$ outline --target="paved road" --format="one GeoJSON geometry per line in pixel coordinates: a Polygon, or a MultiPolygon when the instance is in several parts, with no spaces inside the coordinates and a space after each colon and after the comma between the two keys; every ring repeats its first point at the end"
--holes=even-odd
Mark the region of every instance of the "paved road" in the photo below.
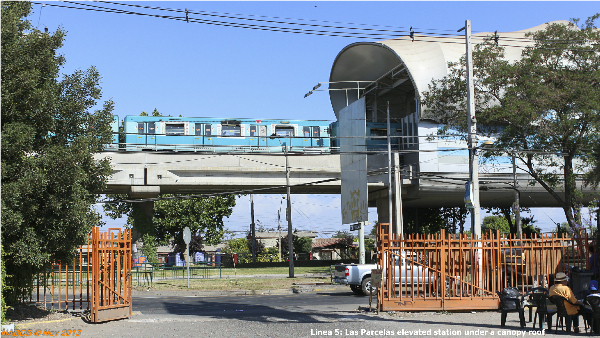
{"type": "Polygon", "coordinates": [[[329,289],[317,288],[297,294],[272,292],[266,295],[241,295],[209,296],[183,292],[137,292],[134,297],[134,316],[128,319],[99,324],[89,324],[78,318],[53,322],[29,324],[21,329],[40,330],[40,337],[45,332],[56,332],[60,335],[69,332],[80,333],[79,337],[280,337],[393,337],[399,336],[416,337],[463,337],[469,335],[492,337],[506,337],[544,335],[555,335],[531,329],[531,322],[526,330],[519,330],[517,314],[509,314],[506,329],[499,328],[500,313],[495,311],[472,313],[385,313],[379,314],[357,311],[359,307],[368,305],[368,297],[354,296],[347,288],[333,287],[329,289]],[[70,329],[75,331],[61,331],[70,329]]]}
{"type": "Polygon", "coordinates": [[[218,296],[182,295],[182,292],[160,292],[160,294],[142,294],[135,297],[133,303],[133,310],[145,315],[178,315],[220,318],[246,318],[254,320],[260,320],[267,317],[274,317],[289,320],[298,320],[315,312],[332,313],[337,315],[355,313],[360,306],[368,306],[369,297],[355,296],[348,287],[317,287],[302,293],[293,293],[261,295],[240,295],[218,296]]]}

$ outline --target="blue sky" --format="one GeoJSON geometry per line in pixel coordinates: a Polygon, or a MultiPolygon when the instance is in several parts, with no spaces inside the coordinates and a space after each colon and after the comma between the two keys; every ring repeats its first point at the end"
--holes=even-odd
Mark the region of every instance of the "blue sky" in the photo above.
{"type": "MultiPolygon", "coordinates": [[[[303,96],[318,82],[327,81],[335,57],[343,48],[360,39],[264,31],[186,22],[146,16],[109,13],[35,5],[30,20],[37,29],[55,31],[60,25],[68,32],[62,50],[67,60],[62,72],[68,74],[94,65],[102,75],[103,100],[112,99],[115,103],[115,113],[121,118],[157,109],[164,115],[335,120],[327,92],[318,92],[307,98],[303,96]]],[[[125,2],[134,5],[188,10],[192,12],[220,13],[205,19],[222,21],[226,13],[280,22],[276,18],[293,18],[297,22],[348,27],[361,24],[368,28],[423,31],[445,33],[455,33],[467,19],[471,20],[473,32],[501,32],[521,30],[555,20],[584,19],[599,11],[597,2],[541,2],[439,2],[307,1],[285,2],[274,1],[158,2],[125,2]]],[[[325,238],[337,230],[348,230],[341,223],[339,196],[302,195],[293,197],[293,225],[299,229],[318,229],[325,238]]],[[[260,195],[255,197],[255,216],[268,227],[276,226],[281,195],[260,195]]],[[[250,222],[249,200],[247,196],[241,198],[226,226],[231,230],[244,231],[250,222]]],[[[542,229],[549,230],[564,219],[561,209],[543,209],[535,213],[542,229]]],[[[87,2],[85,4],[103,6],[153,14],[178,15],[167,12],[87,2]]],[[[45,2],[52,5],[73,6],[64,2],[45,2]]],[[[370,221],[377,220],[374,209],[369,215],[370,221]]],[[[118,226],[122,221],[110,222],[109,226],[118,226]]],[[[201,16],[191,15],[194,20],[201,16]]]]}

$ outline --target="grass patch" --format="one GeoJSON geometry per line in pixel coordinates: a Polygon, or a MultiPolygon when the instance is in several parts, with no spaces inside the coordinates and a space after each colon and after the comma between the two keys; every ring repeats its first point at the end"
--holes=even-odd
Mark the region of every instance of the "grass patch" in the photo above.
{"type": "MultiPolygon", "coordinates": [[[[286,289],[294,287],[293,283],[317,283],[330,282],[329,278],[239,278],[223,278],[219,279],[190,279],[190,288],[188,289],[187,279],[163,280],[153,282],[151,290],[165,290],[170,291],[185,290],[212,291],[258,290],[281,289],[286,289]]],[[[134,286],[133,290],[147,290],[148,286],[134,286]]]]}

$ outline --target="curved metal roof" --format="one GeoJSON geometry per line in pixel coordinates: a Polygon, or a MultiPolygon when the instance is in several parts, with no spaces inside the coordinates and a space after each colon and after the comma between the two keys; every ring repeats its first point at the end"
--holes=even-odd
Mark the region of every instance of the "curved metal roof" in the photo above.
{"type": "MultiPolygon", "coordinates": [[[[362,81],[362,89],[370,81],[374,81],[382,77],[392,69],[400,65],[398,71],[404,72],[404,77],[411,82],[398,81],[393,84],[402,83],[408,95],[420,99],[420,94],[427,90],[429,83],[434,79],[440,79],[448,74],[447,62],[457,62],[465,52],[464,36],[448,36],[438,37],[415,35],[414,41],[407,37],[377,42],[360,42],[346,46],[337,56],[333,64],[330,75],[330,98],[333,109],[337,117],[340,110],[358,99],[359,94],[356,90],[346,89],[341,88],[355,88],[361,84],[355,81],[362,81]],[[407,88],[412,88],[412,93],[408,93],[407,88]]],[[[551,23],[569,23],[562,20],[548,23],[524,30],[512,32],[498,32],[500,46],[505,46],[505,55],[507,59],[513,61],[519,59],[523,48],[532,43],[525,40],[513,38],[524,38],[526,33],[541,30],[551,23]]],[[[472,40],[474,44],[478,43],[482,38],[495,34],[487,32],[472,34],[472,40]]]]}

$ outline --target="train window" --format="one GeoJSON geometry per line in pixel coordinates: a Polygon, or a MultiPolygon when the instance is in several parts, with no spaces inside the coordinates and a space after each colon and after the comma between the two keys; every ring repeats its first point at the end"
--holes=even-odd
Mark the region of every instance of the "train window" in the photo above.
{"type": "Polygon", "coordinates": [[[275,132],[276,136],[291,137],[295,136],[294,135],[294,128],[292,127],[281,127],[277,126],[276,128],[275,126],[275,132]]]}
{"type": "Polygon", "coordinates": [[[138,129],[138,134],[144,134],[145,131],[144,124],[143,122],[138,122],[137,131],[138,129]]]}
{"type": "Polygon", "coordinates": [[[250,136],[258,136],[257,127],[256,125],[251,125],[250,128],[250,136]]]}
{"type": "Polygon", "coordinates": [[[304,128],[303,126],[303,131],[304,137],[310,137],[311,135],[310,128],[312,127],[305,126],[304,128]]]}
{"type": "Polygon", "coordinates": [[[155,134],[155,123],[153,122],[149,123],[148,124],[148,134],[155,134]]]}
{"type": "MultiPolygon", "coordinates": [[[[371,130],[370,135],[373,136],[379,136],[377,137],[387,136],[387,129],[381,128],[371,128],[371,130]]],[[[371,138],[374,140],[382,140],[382,138],[371,138]]]]}
{"type": "Polygon", "coordinates": [[[318,138],[320,137],[320,127],[316,126],[311,127],[313,128],[313,137],[318,138]]]}
{"type": "Polygon", "coordinates": [[[195,135],[197,136],[202,135],[202,124],[200,123],[195,123],[195,135]]]}
{"type": "Polygon", "coordinates": [[[208,136],[212,136],[211,131],[211,126],[213,125],[209,124],[205,124],[205,134],[203,135],[208,136]]]}
{"type": "Polygon", "coordinates": [[[230,136],[237,137],[241,136],[241,129],[240,125],[222,125],[222,130],[221,135],[224,136],[230,136]]]}
{"type": "Polygon", "coordinates": [[[185,133],[185,128],[183,123],[176,123],[178,124],[172,123],[170,123],[165,125],[165,131],[166,135],[184,135],[185,133]]]}

